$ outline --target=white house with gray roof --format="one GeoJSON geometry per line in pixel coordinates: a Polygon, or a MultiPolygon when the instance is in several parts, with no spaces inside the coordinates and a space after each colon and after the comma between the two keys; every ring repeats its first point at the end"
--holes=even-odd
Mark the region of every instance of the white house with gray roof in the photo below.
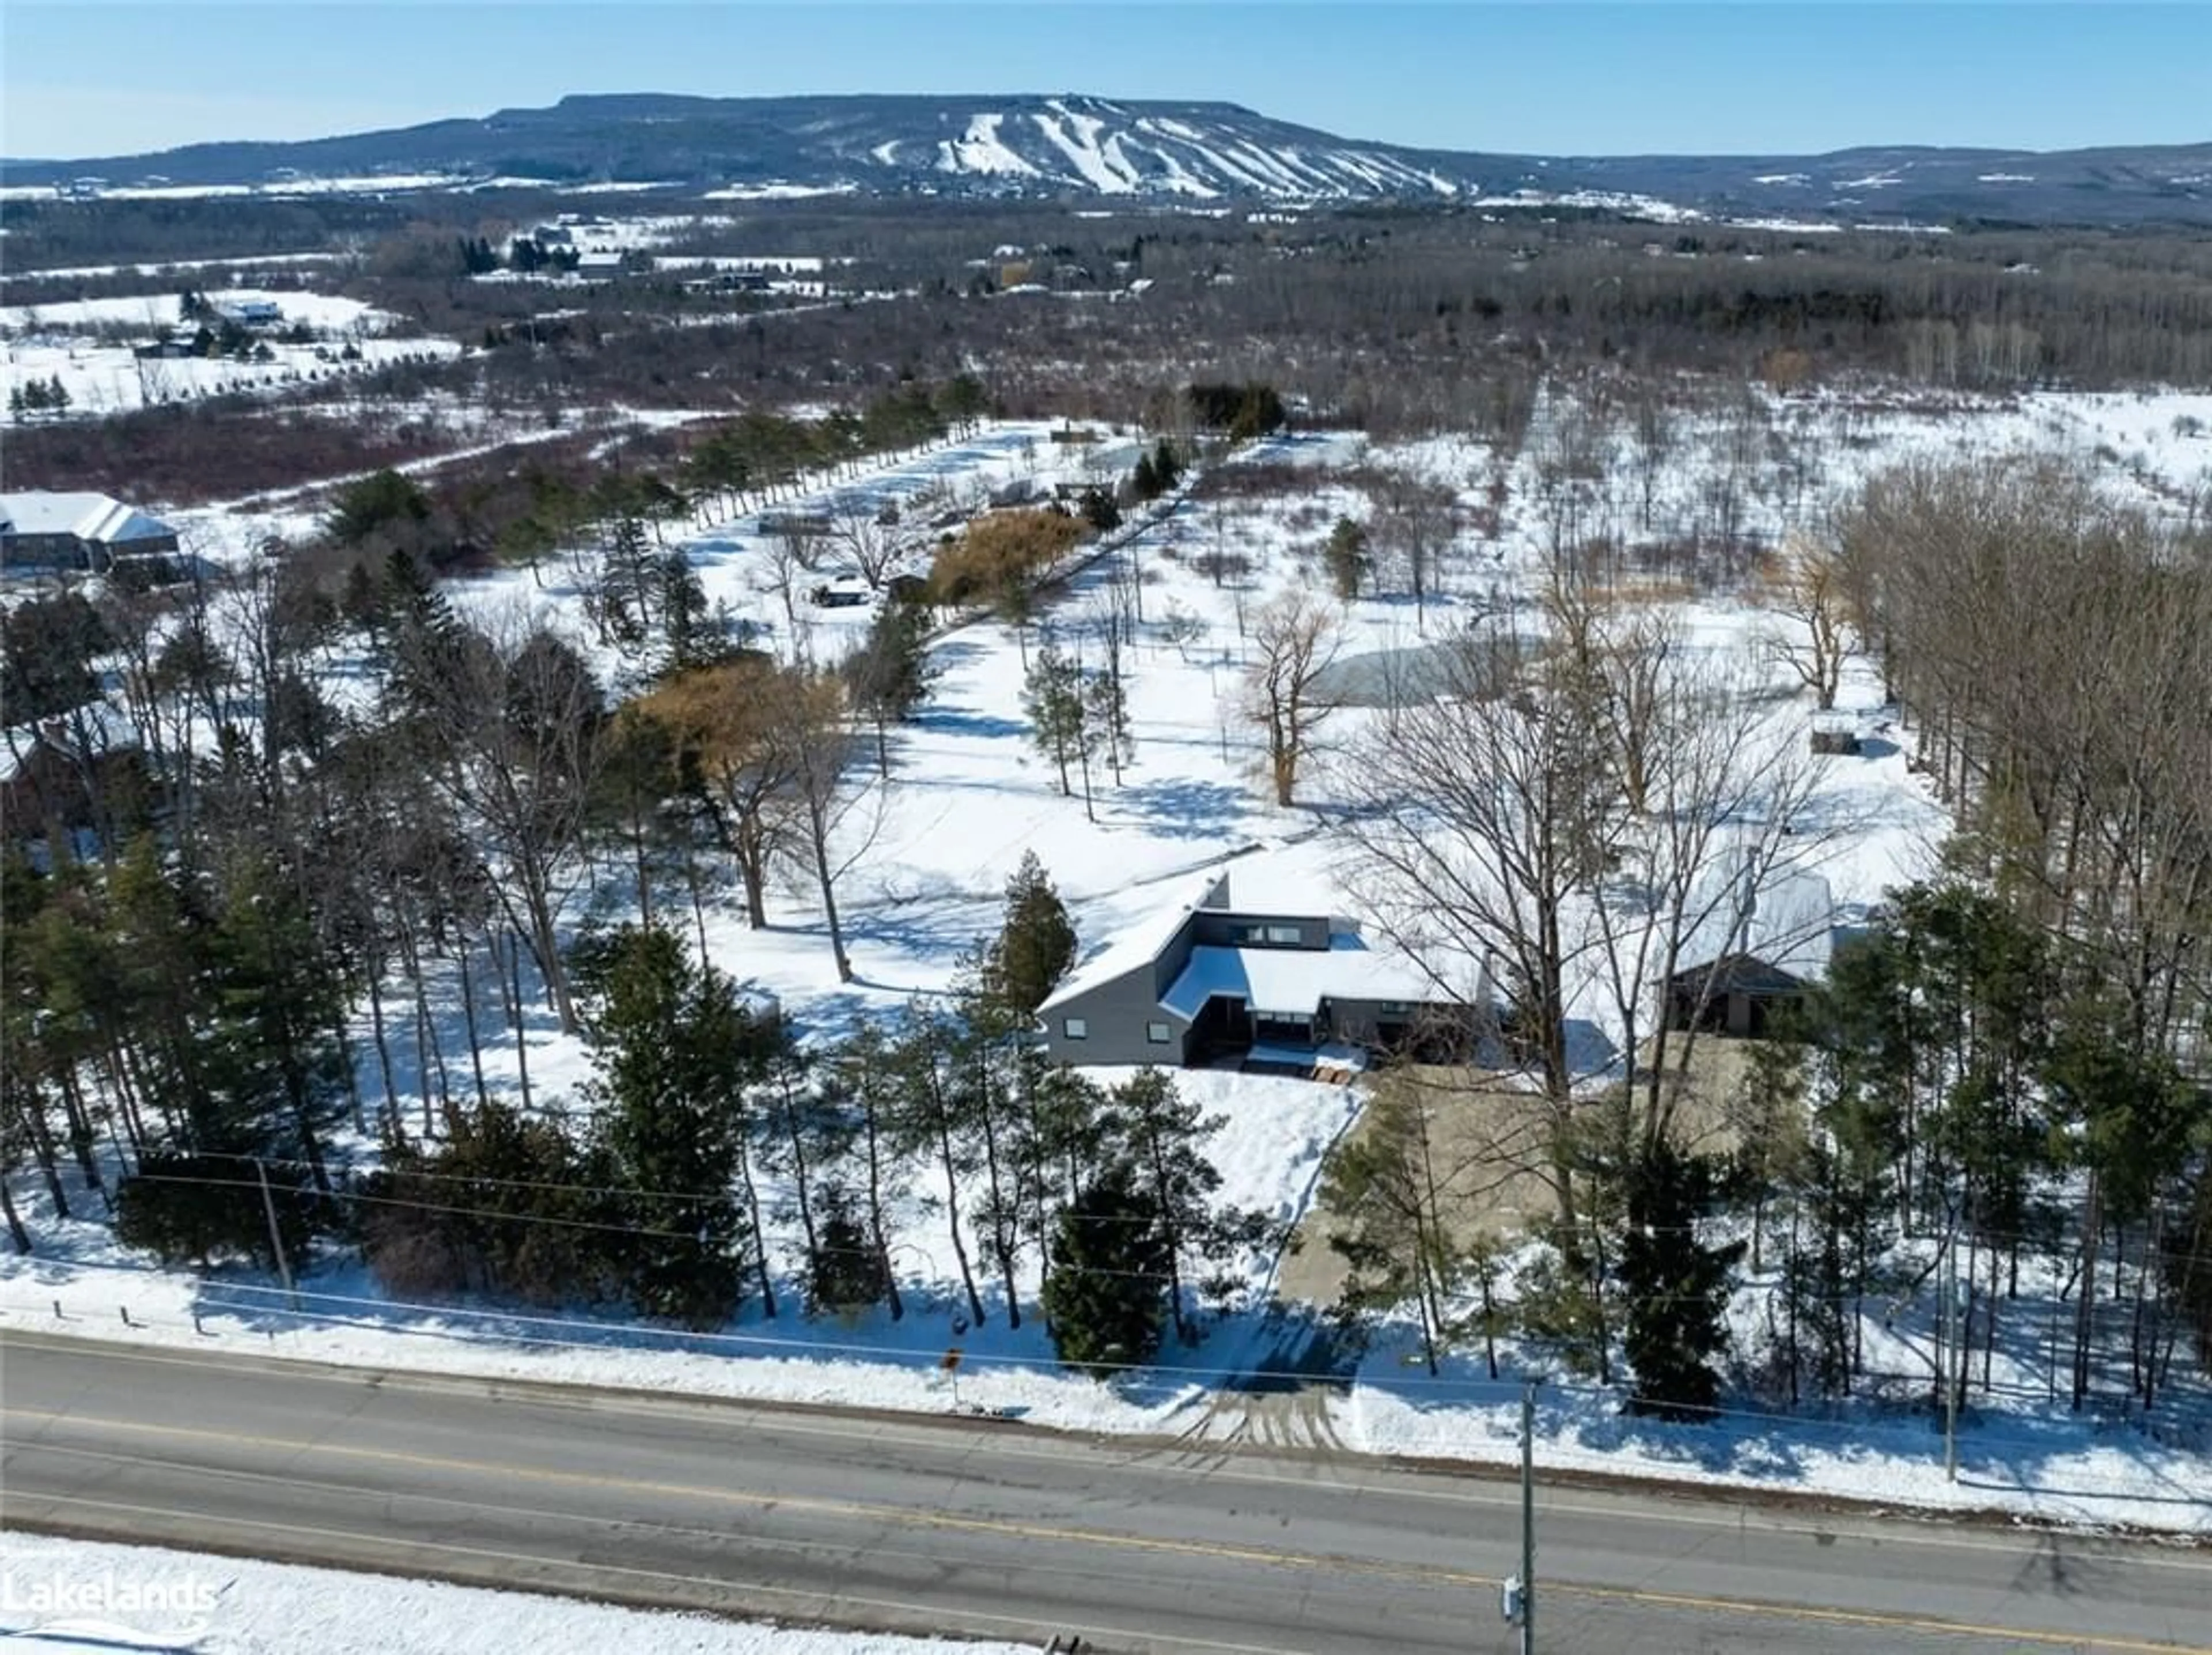
{"type": "Polygon", "coordinates": [[[1463,1001],[1407,955],[1330,910],[1334,904],[1310,872],[1298,875],[1260,854],[1193,876],[1181,896],[1075,970],[1040,1007],[1043,1038],[1050,1056],[1072,1064],[1194,1064],[1231,1059],[1279,1068],[1357,1067],[1364,1056],[1471,1031],[1482,993],[1463,1001]]]}

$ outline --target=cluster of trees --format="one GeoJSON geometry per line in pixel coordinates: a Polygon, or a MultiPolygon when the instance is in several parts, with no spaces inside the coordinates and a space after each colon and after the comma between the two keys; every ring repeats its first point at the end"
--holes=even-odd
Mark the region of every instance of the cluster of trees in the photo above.
{"type": "Polygon", "coordinates": [[[1031,1279],[1066,1360],[1103,1371],[1148,1360],[1168,1328],[1194,1340],[1200,1301],[1227,1290],[1216,1268],[1263,1232],[1256,1220],[1212,1208],[1218,1177],[1201,1151],[1209,1122],[1157,1071],[1106,1089],[1038,1061],[1019,1004],[1064,972],[1075,940],[1048,882],[1032,861],[1010,884],[1006,929],[975,955],[954,999],[862,1020],[838,1041],[801,1048],[772,1013],[753,1012],[734,986],[667,928],[629,926],[586,944],[577,965],[594,1069],[580,1116],[521,1116],[500,1103],[455,1110],[440,1142],[406,1148],[364,1190],[361,1232],[370,1262],[394,1291],[438,1293],[481,1287],[550,1304],[612,1301],[701,1327],[726,1322],[750,1300],[772,1319],[796,1296],[805,1313],[908,1312],[902,1251],[935,1262],[902,1220],[903,1193],[918,1180],[941,1192],[923,1204],[942,1226],[966,1318],[1021,1325],[1031,1279]],[[771,1238],[778,1224],[793,1227],[788,1250],[771,1238]]]}
{"type": "MultiPolygon", "coordinates": [[[[119,1237],[176,1263],[305,1263],[319,1237],[359,1247],[389,1291],[410,1297],[484,1291],[546,1305],[605,1304],[699,1328],[726,1323],[750,1301],[763,1314],[909,1311],[899,1283],[920,1256],[905,1192],[919,1182],[949,1249],[963,1316],[976,1324],[1040,1304],[1065,1360],[1100,1373],[1149,1360],[1168,1333],[1196,1340],[1203,1306],[1235,1290],[1227,1265],[1270,1233],[1261,1216],[1222,1210],[1204,1141],[1218,1128],[1156,1070],[1107,1088],[1045,1063],[1027,1033],[1036,1006],[1072,964],[1077,940],[1056,892],[1033,856],[1009,882],[1003,928],[966,956],[952,996],[859,1022],[836,1041],[802,1046],[770,1004],[740,989],[664,917],[586,933],[568,951],[560,978],[589,1049],[592,1074],[571,1104],[487,1092],[473,1009],[469,1011],[473,1085],[425,1082],[425,1119],[410,1125],[392,1099],[366,1123],[346,1026],[351,971],[376,940],[325,911],[362,839],[318,847],[270,835],[254,861],[225,862],[185,879],[143,837],[110,870],[41,877],[18,858],[6,867],[10,933],[5,1135],[9,1159],[35,1162],[59,1214],[70,1212],[73,1188],[113,1207],[119,1237]],[[379,1169],[360,1177],[328,1147],[349,1110],[383,1144],[379,1169]]],[[[467,913],[447,911],[445,947],[471,948],[467,913]]],[[[520,959],[493,948],[490,965],[520,992],[520,959]]],[[[20,1250],[33,1243],[10,1197],[5,1215],[20,1250]]],[[[392,1064],[380,1013],[374,1037],[388,1086],[392,1064]]]]}
{"type": "Polygon", "coordinates": [[[1242,384],[1205,382],[1188,385],[1184,394],[1194,422],[1202,429],[1222,433],[1233,441],[1246,441],[1274,432],[1285,424],[1288,415],[1279,392],[1272,385],[1255,382],[1242,384]]]}
{"type": "Polygon", "coordinates": [[[1055,767],[1062,797],[1072,796],[1071,763],[1080,782],[1087,814],[1096,821],[1092,764],[1102,758],[1119,787],[1124,768],[1134,760],[1135,745],[1129,706],[1129,676],[1132,666],[1134,620],[1124,588],[1115,588],[1102,605],[1094,635],[1099,658],[1094,667],[1083,660],[1079,636],[1074,655],[1063,651],[1056,636],[1048,636],[1029,661],[1022,699],[1034,745],[1055,767]]]}
{"type": "Polygon", "coordinates": [[[859,785],[848,761],[869,721],[895,722],[927,691],[922,633],[893,612],[837,674],[779,666],[703,633],[641,666],[641,692],[618,704],[570,642],[519,612],[474,625],[456,614],[405,544],[429,512],[413,484],[386,473],[343,490],[328,528],[350,575],[281,547],[234,571],[181,587],[62,593],[11,606],[0,644],[18,776],[9,790],[7,1161],[36,1159],[58,1192],[62,1148],[93,1178],[97,1145],[135,1172],[123,1208],[132,1237],[185,1257],[231,1244],[266,1248],[265,1216],[325,1197],[321,1141],[333,1113],[396,1143],[410,1058],[427,1138],[465,1092],[488,1104],[482,1056],[495,1017],[514,1033],[526,1118],[532,1098],[522,1026],[533,989],[566,1027],[579,1022],[563,940],[588,892],[627,886],[648,919],[701,904],[726,866],[744,877],[757,921],[769,868],[787,864],[819,883],[841,970],[848,974],[832,885],[867,836],[833,848],[859,785]],[[365,697],[342,708],[321,666],[333,650],[360,664],[365,697]],[[459,1008],[470,1062],[450,1063],[435,1027],[459,1008]],[[365,1005],[371,1033],[362,1052],[349,1017],[365,1005]]]}
{"type": "Polygon", "coordinates": [[[9,399],[9,413],[18,420],[29,416],[66,413],[74,401],[57,373],[43,380],[33,378],[20,381],[10,387],[9,399]]]}
{"type": "Polygon", "coordinates": [[[2162,1394],[2185,1336],[2212,1354],[2212,1089],[2164,1056],[2137,1060],[2072,946],[2032,926],[2002,898],[1955,874],[1896,891],[1872,926],[1838,951],[1828,982],[1772,1021],[1720,1109],[1721,1147],[1692,1148],[1671,1134],[1644,1143],[1627,1092],[1594,1100],[1566,1121],[1565,1155],[1579,1182],[1578,1267],[1561,1236],[1510,1294],[1501,1287],[1503,1237],[1470,1223],[1465,1202],[1480,1170],[1442,1117],[1464,1105],[1450,1091],[1406,1076],[1386,1076],[1366,1123],[1330,1156],[1322,1198],[1348,1274],[1340,1308],[1363,1319],[1413,1304],[1432,1370],[1445,1349],[1480,1337],[1495,1371],[1497,1336],[1515,1331],[1581,1372],[1611,1379],[1624,1358],[1638,1408],[1686,1419],[1707,1415],[1729,1383],[1787,1404],[1850,1396],[1868,1373],[1864,1327],[1914,1300],[1941,1310],[1926,1380],[1932,1400],[1991,1389],[2002,1335],[2047,1349],[2049,1391],[2081,1407],[2094,1396],[2123,1396],[2146,1409],[2162,1394]],[[1749,1350],[1734,1348],[1727,1307],[1746,1288],[1759,1292],[1759,1336],[1749,1350]],[[2029,1292],[2065,1303],[2064,1325],[2020,1305],[2025,1259],[2029,1292]]]}
{"type": "MultiPolygon", "coordinates": [[[[1441,680],[1389,712],[1343,767],[1350,839],[1376,921],[1420,959],[1478,964],[1499,1008],[1495,1048],[1534,1083],[1523,1117],[1486,1148],[1550,1195],[1547,1263],[1520,1279],[1521,1323],[1604,1378],[1625,1354],[1644,1403],[1705,1409],[1718,1384],[1727,1292],[1765,1268],[1774,1307],[1770,1377],[1781,1394],[1840,1395],[1859,1374],[1861,1301],[1924,1289],[1934,1248],[1962,1296],[1932,1380],[1963,1385],[1976,1348],[1984,1384],[2024,1256],[2057,1261],[2073,1338],[2061,1394],[2155,1399],[2184,1329],[2212,1348],[2205,1225],[2212,1198],[2212,1092],[2203,1080],[2212,996],[2201,945],[2212,916],[2212,736],[2187,709],[2212,704],[2212,582],[2202,527],[2124,508],[2079,468],[2013,458],[1998,464],[1917,464],[1875,478],[1820,541],[1791,552],[1774,648],[1762,660],[1717,666],[1662,614],[1618,601],[1571,559],[1549,592],[1544,644],[1477,634],[1442,652],[1441,680]],[[1761,672],[1779,659],[1825,704],[1848,652],[1863,648],[1880,666],[1914,729],[1922,767],[1960,812],[1945,880],[1899,892],[1795,1020],[1756,1054],[1726,1159],[1700,1151],[1684,1118],[1703,974],[1689,972],[1690,1027],[1654,1001],[1739,890],[1805,861],[1825,836],[1802,750],[1759,733],[1761,672]],[[1601,1103],[1577,1094],[1567,985],[1595,983],[1624,1037],[1629,1078],[1601,1103]]],[[[1407,1202],[1444,1183],[1416,1099],[1382,1111],[1385,1169],[1340,1167],[1342,1199],[1389,1214],[1403,1232],[1347,1230],[1358,1303],[1422,1301],[1432,1338],[1495,1322],[1486,1247],[1449,1244],[1434,1202],[1407,1218],[1407,1202]],[[1471,1322],[1454,1306],[1479,1290],[1484,1311],[1471,1322]]]]}

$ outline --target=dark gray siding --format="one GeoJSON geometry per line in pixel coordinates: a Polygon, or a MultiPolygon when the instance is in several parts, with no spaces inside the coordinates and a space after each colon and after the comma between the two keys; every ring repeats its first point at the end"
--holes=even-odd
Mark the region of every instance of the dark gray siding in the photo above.
{"type": "Polygon", "coordinates": [[[1330,922],[1326,916],[1303,916],[1224,912],[1202,910],[1193,916],[1196,922],[1196,942],[1209,946],[1283,946],[1319,951],[1329,947],[1330,922]],[[1296,943],[1267,943],[1250,933],[1255,927],[1297,927],[1299,935],[1296,943]]]}

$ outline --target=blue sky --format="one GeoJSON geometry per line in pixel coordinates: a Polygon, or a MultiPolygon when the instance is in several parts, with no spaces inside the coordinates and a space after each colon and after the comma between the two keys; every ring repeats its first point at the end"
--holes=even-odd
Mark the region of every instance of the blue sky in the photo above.
{"type": "Polygon", "coordinates": [[[1932,4],[1905,0],[1844,5],[1755,0],[1720,4],[1428,3],[1224,0],[1197,5],[1126,0],[660,4],[564,0],[280,0],[223,4],[192,0],[4,0],[0,20],[0,153],[24,157],[117,155],[219,137],[305,137],[548,102],[568,92],[650,90],[734,95],[808,91],[1091,92],[1113,97],[1218,97],[1352,137],[1460,149],[1561,153],[1808,152],[1874,142],[2041,148],[2212,140],[2212,7],[2201,3],[1932,4]]]}

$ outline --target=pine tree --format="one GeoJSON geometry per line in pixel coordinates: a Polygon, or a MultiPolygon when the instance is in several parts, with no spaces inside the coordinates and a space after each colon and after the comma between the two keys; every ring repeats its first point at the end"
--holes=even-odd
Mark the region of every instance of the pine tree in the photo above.
{"type": "Polygon", "coordinates": [[[852,1195],[841,1187],[831,1187],[823,1197],[817,1241],[808,1275],[810,1312],[848,1316],[884,1302],[890,1291],[890,1274],[879,1250],[874,1246],[852,1195]]]}
{"type": "Polygon", "coordinates": [[[1237,1249],[1259,1238],[1266,1226],[1259,1214],[1214,1210],[1210,1200],[1221,1185],[1220,1174],[1204,1153],[1202,1144],[1225,1123],[1225,1117],[1205,1117],[1196,1103],[1182,1096],[1170,1074],[1147,1065],[1109,1094],[1108,1118],[1112,1136],[1130,1167],[1133,1188],[1150,1203],[1168,1249],[1169,1311],[1178,1336],[1185,1345],[1196,1342],[1198,1333],[1185,1293],[1185,1262],[1224,1263],[1237,1249]]]}
{"type": "Polygon", "coordinates": [[[1069,761],[1082,758],[1089,736],[1088,712],[1083,694],[1081,670],[1053,643],[1045,642],[1032,659],[1024,682],[1023,705],[1031,726],[1031,738],[1040,752],[1056,764],[1062,797],[1073,797],[1069,761]]]}
{"type": "Polygon", "coordinates": [[[853,706],[874,726],[879,772],[888,776],[888,727],[908,720],[927,699],[938,672],[929,659],[927,616],[921,605],[892,600],[878,610],[861,645],[846,658],[842,666],[853,706]]]}
{"type": "Polygon", "coordinates": [[[1024,1028],[1049,993],[1073,964],[1079,940],[1066,908],[1039,858],[1030,849],[1007,882],[1000,934],[983,950],[978,984],[985,995],[1024,1028]]]}
{"type": "Polygon", "coordinates": [[[769,1036],[739,1002],[732,983],[712,967],[701,968],[675,935],[664,928],[626,926],[594,946],[580,950],[575,969],[589,1005],[586,1024],[594,1075],[584,1090],[599,1111],[598,1137],[624,1194],[622,1212],[633,1228],[619,1260],[622,1286],[640,1311],[698,1327],[726,1321],[739,1302],[741,1275],[750,1269],[772,1306],[762,1237],[738,1190],[745,1178],[746,1086],[758,1079],[769,1052],[769,1036]]]}
{"type": "Polygon", "coordinates": [[[1102,1376],[1151,1361],[1158,1352],[1169,1318],[1174,1245],[1152,1201],[1139,1190],[1137,1174],[1126,1164],[1115,1164],[1090,1183],[1058,1220],[1053,1238],[1054,1269],[1045,1284],[1042,1305],[1061,1361],[1102,1376]]]}
{"type": "Polygon", "coordinates": [[[1370,575],[1372,563],[1366,529],[1349,517],[1339,517],[1324,547],[1323,558],[1338,599],[1348,602],[1355,599],[1370,575]]]}
{"type": "Polygon", "coordinates": [[[1388,1313],[1412,1299],[1419,1311],[1425,1360],[1431,1376],[1438,1372],[1447,1336],[1446,1304],[1466,1264],[1445,1224],[1439,1192],[1443,1182],[1419,1085],[1385,1082],[1371,1099],[1358,1130],[1341,1138],[1324,1159],[1318,1208],[1332,1217],[1328,1244],[1347,1265],[1340,1307],[1353,1317],[1388,1313]]]}
{"type": "Polygon", "coordinates": [[[1687,1154],[1663,1137],[1643,1148],[1627,1178],[1627,1223],[1618,1271],[1627,1308],[1623,1344],[1635,1378],[1634,1411],[1669,1418],[1696,1421],[1711,1415],[1718,1394],[1719,1376],[1713,1364],[1729,1345],[1726,1311],[1735,1268],[1746,1250],[1742,1241],[1711,1245],[1701,1239],[1697,1228],[1720,1204],[1714,1165],[1706,1158],[1687,1154]]]}

